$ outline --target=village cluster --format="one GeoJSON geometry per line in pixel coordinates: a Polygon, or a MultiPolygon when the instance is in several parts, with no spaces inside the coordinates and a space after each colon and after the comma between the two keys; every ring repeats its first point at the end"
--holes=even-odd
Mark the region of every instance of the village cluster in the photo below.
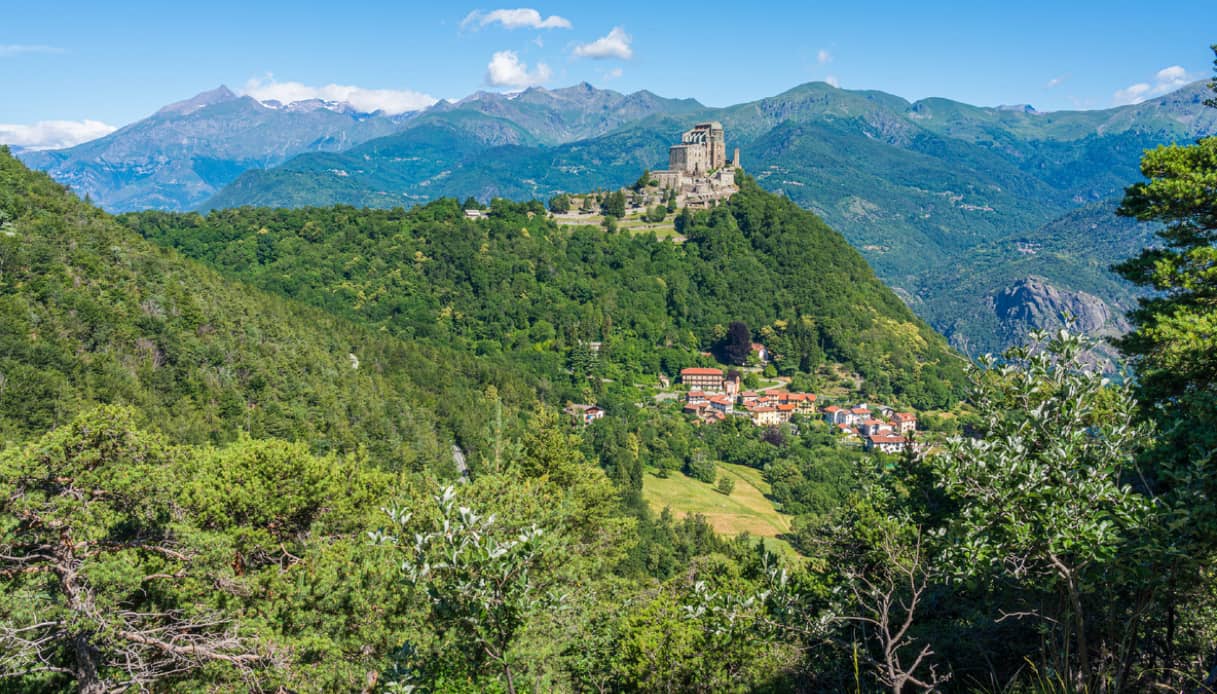
{"type": "MultiPolygon", "coordinates": [[[[725,372],[718,368],[688,367],[680,372],[681,383],[687,386],[683,411],[701,423],[711,424],[723,421],[730,417],[746,417],[756,427],[771,427],[790,422],[796,415],[812,417],[820,416],[842,436],[860,438],[864,450],[888,453],[898,453],[918,448],[912,437],[917,429],[917,416],[910,412],[899,412],[890,406],[861,403],[851,406],[830,405],[818,409],[816,395],[775,389],[741,391],[742,378],[738,371],[725,372]]],[[[598,405],[570,403],[563,411],[579,424],[588,425],[606,414],[598,405]]],[[[668,386],[666,377],[661,376],[661,385],[668,386]]]]}
{"type": "Polygon", "coordinates": [[[816,395],[809,393],[793,393],[782,390],[740,391],[740,374],[734,371],[727,373],[715,368],[689,367],[680,371],[681,382],[688,386],[684,411],[706,424],[725,420],[729,416],[746,416],[756,427],[776,426],[789,421],[796,415],[813,416],[820,415],[843,435],[861,437],[864,450],[888,453],[899,453],[914,445],[910,436],[917,428],[916,414],[898,411],[883,405],[872,407],[864,403],[851,407],[832,405],[820,409],[816,408],[816,395]]]}

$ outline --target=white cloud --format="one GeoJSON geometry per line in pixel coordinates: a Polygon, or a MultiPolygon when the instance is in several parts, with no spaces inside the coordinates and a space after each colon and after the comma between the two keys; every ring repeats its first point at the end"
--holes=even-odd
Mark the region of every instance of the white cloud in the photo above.
{"type": "Polygon", "coordinates": [[[623,70],[620,66],[608,71],[609,72],[604,73],[604,79],[609,80],[617,79],[623,76],[623,70]]]}
{"type": "Polygon", "coordinates": [[[64,53],[63,49],[51,46],[45,45],[11,44],[0,44],[0,57],[5,57],[28,54],[53,54],[64,53]]]}
{"type": "Polygon", "coordinates": [[[1053,78],[1048,81],[1045,86],[1046,89],[1051,89],[1061,85],[1069,78],[1069,74],[1065,74],[1053,78]]]}
{"type": "Polygon", "coordinates": [[[552,75],[551,69],[544,63],[537,63],[535,70],[530,71],[527,64],[521,61],[515,51],[505,50],[494,53],[487,67],[486,81],[488,85],[497,87],[501,86],[522,88],[541,84],[549,80],[552,75]]]}
{"type": "Polygon", "coordinates": [[[1147,99],[1165,94],[1183,87],[1194,78],[1181,66],[1175,65],[1161,69],[1155,74],[1153,82],[1140,82],[1116,91],[1113,96],[1113,100],[1116,105],[1125,105],[1139,103],[1147,99]]]}
{"type": "Polygon", "coordinates": [[[586,57],[596,59],[618,58],[624,60],[632,58],[633,52],[631,46],[632,38],[620,27],[614,27],[607,35],[590,43],[577,45],[572,52],[575,57],[586,57]]]}
{"type": "Polygon", "coordinates": [[[840,83],[838,78],[834,75],[827,75],[824,81],[831,86],[835,88],[840,88],[840,83]]]}
{"type": "Polygon", "coordinates": [[[1186,84],[1188,80],[1188,74],[1182,66],[1175,65],[1162,69],[1155,75],[1159,83],[1165,83],[1175,85],[1179,85],[1186,84]]]}
{"type": "Polygon", "coordinates": [[[820,49],[817,54],[817,60],[819,64],[823,65],[832,62],[833,58],[832,54],[826,49],[820,49]]]}
{"type": "Polygon", "coordinates": [[[0,143],[13,145],[33,150],[48,149],[58,149],[72,146],[104,136],[116,130],[115,126],[94,120],[72,121],[60,120],[38,121],[32,125],[10,124],[0,124],[0,143]]]}
{"type": "Polygon", "coordinates": [[[469,13],[462,21],[460,25],[462,29],[470,27],[481,28],[496,23],[509,30],[521,28],[546,29],[568,29],[572,28],[571,22],[563,17],[555,15],[543,18],[537,10],[530,8],[518,8],[514,9],[498,9],[488,12],[474,11],[469,13]]]}
{"type": "Polygon", "coordinates": [[[436,103],[437,99],[429,95],[409,90],[369,89],[356,86],[331,84],[315,87],[296,82],[278,82],[268,75],[265,79],[251,78],[244,87],[243,93],[261,101],[275,100],[284,103],[315,99],[348,103],[357,110],[363,112],[373,112],[379,110],[391,115],[423,109],[436,103]]]}
{"type": "Polygon", "coordinates": [[[1113,97],[1113,101],[1118,105],[1123,105],[1139,103],[1145,100],[1146,96],[1152,88],[1150,84],[1144,83],[1137,83],[1116,91],[1113,97]]]}

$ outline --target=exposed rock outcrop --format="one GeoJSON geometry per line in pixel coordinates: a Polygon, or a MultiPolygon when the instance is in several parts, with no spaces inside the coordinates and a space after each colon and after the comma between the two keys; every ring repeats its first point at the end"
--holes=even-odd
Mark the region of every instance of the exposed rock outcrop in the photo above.
{"type": "Polygon", "coordinates": [[[1083,292],[1057,288],[1041,277],[1032,276],[1020,280],[998,293],[994,298],[994,310],[998,318],[1005,326],[1032,330],[1060,328],[1070,319],[1078,331],[1093,334],[1124,331],[1128,327],[1122,316],[1114,313],[1107,303],[1096,296],[1083,292]]]}
{"type": "MultiPolygon", "coordinates": [[[[1041,277],[1031,276],[1017,281],[995,295],[993,299],[993,309],[1003,331],[1013,343],[1023,342],[1027,333],[1036,330],[1053,330],[1070,325],[1071,330],[1097,338],[1110,337],[1122,334],[1130,328],[1122,313],[1098,297],[1085,292],[1058,288],[1041,277]]],[[[1114,368],[1115,350],[1103,341],[1091,356],[1093,362],[1108,368],[1114,368]]]]}

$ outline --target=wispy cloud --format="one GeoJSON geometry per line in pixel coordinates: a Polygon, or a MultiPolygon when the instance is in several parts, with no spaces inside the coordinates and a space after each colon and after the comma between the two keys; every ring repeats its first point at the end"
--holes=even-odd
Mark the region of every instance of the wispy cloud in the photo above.
{"type": "Polygon", "coordinates": [[[284,103],[315,99],[348,103],[357,110],[363,112],[382,111],[390,115],[420,110],[436,103],[437,99],[427,94],[410,90],[372,89],[349,85],[328,84],[321,86],[311,86],[291,81],[283,82],[275,81],[271,74],[262,79],[252,78],[244,85],[243,93],[261,101],[277,101],[284,103]]]}
{"type": "Polygon", "coordinates": [[[33,150],[48,149],[58,149],[72,146],[104,136],[116,130],[115,126],[96,120],[71,121],[65,120],[50,120],[27,124],[0,124],[0,144],[9,144],[33,150]]]}
{"type": "Polygon", "coordinates": [[[543,84],[551,78],[552,72],[548,65],[538,62],[534,70],[530,70],[528,65],[521,60],[516,52],[507,50],[494,53],[488,65],[485,79],[488,86],[521,88],[543,84]]]}
{"type": "Polygon", "coordinates": [[[619,66],[608,71],[603,74],[603,78],[606,80],[614,80],[623,77],[623,69],[619,66]]]}
{"type": "Polygon", "coordinates": [[[832,74],[826,76],[824,81],[831,86],[835,88],[840,88],[840,82],[838,78],[834,75],[830,75],[832,74]]]}
{"type": "Polygon", "coordinates": [[[517,8],[515,9],[498,9],[486,12],[478,10],[471,12],[463,19],[460,25],[462,29],[470,28],[477,29],[496,23],[507,29],[531,28],[536,29],[568,29],[573,28],[571,22],[565,18],[555,15],[543,18],[541,14],[535,9],[529,8],[517,8]]]}
{"type": "Polygon", "coordinates": [[[56,54],[65,53],[62,48],[46,45],[14,44],[0,44],[0,57],[6,57],[31,54],[56,54]]]}
{"type": "Polygon", "coordinates": [[[1124,105],[1140,103],[1148,99],[1168,93],[1184,86],[1194,79],[1182,66],[1175,65],[1161,69],[1156,73],[1152,82],[1140,82],[1116,91],[1113,96],[1113,102],[1117,105],[1124,105]]]}
{"type": "Polygon", "coordinates": [[[832,54],[826,49],[823,48],[818,51],[817,56],[817,62],[822,65],[832,62],[833,58],[832,54]]]}
{"type": "Polygon", "coordinates": [[[1069,79],[1070,75],[1067,73],[1050,79],[1045,85],[1045,89],[1052,89],[1061,85],[1069,79]]]}
{"type": "Polygon", "coordinates": [[[628,60],[632,58],[633,52],[631,47],[632,37],[625,32],[622,27],[614,27],[607,35],[589,43],[576,45],[572,54],[577,57],[586,57],[596,59],[608,59],[613,58],[628,60]]]}

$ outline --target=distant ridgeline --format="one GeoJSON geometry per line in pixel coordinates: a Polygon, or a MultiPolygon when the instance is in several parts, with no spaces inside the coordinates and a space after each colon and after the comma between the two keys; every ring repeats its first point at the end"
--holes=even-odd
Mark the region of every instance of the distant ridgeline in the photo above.
{"type": "Polygon", "coordinates": [[[218,210],[209,214],[148,212],[123,215],[119,221],[148,239],[209,264],[227,276],[398,336],[509,363],[534,379],[541,397],[557,404],[565,400],[586,401],[664,373],[671,375],[720,343],[729,324],[739,320],[764,333],[782,373],[808,372],[824,361],[840,362],[864,376],[866,389],[878,395],[892,395],[919,408],[942,406],[956,399],[962,380],[962,361],[877,278],[859,254],[815,216],[741,175],[740,192],[715,208],[689,215],[681,231],[687,241],[657,240],[654,234],[606,233],[598,227],[559,227],[539,204],[495,200],[481,219],[469,220],[456,200],[444,199],[408,210],[359,210],[344,206],[288,210],[253,208],[218,210]],[[595,355],[584,354],[593,342],[599,344],[595,355]]]}

